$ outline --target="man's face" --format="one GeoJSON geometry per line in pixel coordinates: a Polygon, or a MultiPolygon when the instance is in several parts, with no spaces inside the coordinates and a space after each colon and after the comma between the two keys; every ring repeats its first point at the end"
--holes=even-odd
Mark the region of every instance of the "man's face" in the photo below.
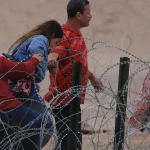
{"type": "Polygon", "coordinates": [[[86,27],[89,26],[89,23],[91,19],[92,18],[90,5],[89,4],[85,6],[85,10],[84,11],[82,15],[81,13],[80,19],[79,19],[82,27],[86,27]]]}

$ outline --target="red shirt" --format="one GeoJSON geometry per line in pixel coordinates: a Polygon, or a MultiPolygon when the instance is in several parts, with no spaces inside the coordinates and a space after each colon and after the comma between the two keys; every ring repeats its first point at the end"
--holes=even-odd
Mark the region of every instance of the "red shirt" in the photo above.
{"type": "MultiPolygon", "coordinates": [[[[45,96],[45,100],[49,102],[53,97],[54,96],[58,95],[58,93],[61,93],[71,88],[72,86],[72,73],[73,63],[76,62],[81,62],[82,64],[82,73],[81,84],[83,87],[87,86],[88,78],[88,69],[87,52],[87,48],[81,32],[74,31],[70,29],[69,28],[67,25],[63,25],[62,27],[64,34],[63,38],[60,44],[54,49],[51,51],[59,54],[59,70],[56,77],[54,77],[51,73],[50,75],[50,79],[51,85],[50,83],[49,91],[45,96]]],[[[60,104],[62,105],[67,103],[71,98],[70,93],[67,97],[66,94],[56,99],[55,100],[54,102],[51,102],[55,104],[60,104]]],[[[81,102],[83,105],[84,101],[85,95],[86,90],[82,90],[81,98],[81,102]]]]}
{"type": "Polygon", "coordinates": [[[20,63],[16,62],[13,62],[9,60],[4,57],[0,57],[0,91],[0,110],[7,110],[13,108],[14,108],[21,105],[23,103],[19,102],[21,101],[15,100],[14,101],[15,98],[10,90],[9,84],[8,83],[8,79],[13,79],[11,80],[25,78],[34,71],[39,63],[39,60],[33,57],[27,61],[25,62],[20,63]],[[13,100],[9,100],[9,99],[13,99],[13,100]]]}

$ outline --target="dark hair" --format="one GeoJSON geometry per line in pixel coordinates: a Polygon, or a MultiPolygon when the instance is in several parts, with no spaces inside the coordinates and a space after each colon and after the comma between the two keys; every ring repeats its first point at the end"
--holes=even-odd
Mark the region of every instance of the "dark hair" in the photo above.
{"type": "Polygon", "coordinates": [[[67,10],[68,18],[72,18],[76,16],[77,12],[80,12],[82,15],[84,13],[85,7],[85,6],[89,4],[89,1],[87,0],[70,0],[67,6],[67,10]]]}
{"type": "Polygon", "coordinates": [[[25,34],[16,41],[9,49],[10,50],[13,46],[14,44],[19,43],[15,49],[14,49],[12,53],[15,53],[20,46],[28,39],[33,36],[38,35],[45,35],[43,36],[47,37],[47,38],[49,41],[52,36],[53,33],[54,35],[53,39],[54,38],[62,38],[63,36],[63,31],[60,24],[56,21],[54,20],[50,20],[48,21],[47,21],[43,23],[38,25],[30,31],[29,32],[25,34]]]}

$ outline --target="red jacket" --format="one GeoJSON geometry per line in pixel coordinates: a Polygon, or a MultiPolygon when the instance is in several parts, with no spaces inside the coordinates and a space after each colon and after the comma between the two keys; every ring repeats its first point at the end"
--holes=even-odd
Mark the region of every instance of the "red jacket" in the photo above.
{"type": "Polygon", "coordinates": [[[25,62],[17,63],[19,62],[13,62],[9,60],[4,57],[0,56],[0,110],[5,110],[17,107],[18,106],[22,103],[16,99],[15,101],[14,98],[15,98],[10,90],[8,82],[8,79],[18,79],[25,78],[34,71],[39,63],[39,60],[33,57],[27,61],[25,62]],[[9,99],[13,99],[14,100],[9,100],[9,99]]]}

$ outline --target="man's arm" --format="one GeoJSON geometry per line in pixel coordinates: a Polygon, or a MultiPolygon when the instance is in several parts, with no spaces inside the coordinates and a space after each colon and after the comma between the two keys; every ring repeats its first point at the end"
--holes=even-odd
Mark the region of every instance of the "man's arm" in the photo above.
{"type": "Polygon", "coordinates": [[[104,90],[103,84],[102,83],[100,79],[98,78],[89,70],[88,74],[88,78],[93,86],[96,92],[100,92],[104,90]]]}
{"type": "Polygon", "coordinates": [[[50,55],[48,57],[48,62],[52,60],[53,60],[57,61],[59,57],[59,54],[54,52],[50,53],[50,55]]]}
{"type": "Polygon", "coordinates": [[[88,79],[90,80],[94,80],[95,79],[95,75],[89,70],[88,71],[88,79]]]}
{"type": "Polygon", "coordinates": [[[52,49],[52,51],[49,56],[48,59],[48,69],[51,74],[56,75],[57,71],[58,73],[59,68],[58,63],[58,59],[61,59],[66,57],[67,53],[66,54],[66,49],[67,43],[65,42],[66,43],[62,43],[59,45],[55,47],[57,48],[52,49]]]}

